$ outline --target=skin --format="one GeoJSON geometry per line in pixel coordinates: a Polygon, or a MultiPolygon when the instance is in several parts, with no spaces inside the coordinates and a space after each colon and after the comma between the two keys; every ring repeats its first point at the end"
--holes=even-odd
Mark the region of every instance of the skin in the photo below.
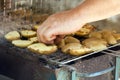
{"type": "Polygon", "coordinates": [[[85,1],[80,5],[75,8],[74,8],[70,10],[57,13],[54,14],[49,17],[48,18],[45,22],[42,22],[44,23],[40,25],[37,31],[37,34],[39,41],[47,44],[52,44],[56,42],[59,42],[64,36],[64,35],[76,32],[77,31],[84,25],[87,23],[88,23],[104,19],[115,15],[120,14],[120,1],[118,0],[87,0],[85,1]]]}

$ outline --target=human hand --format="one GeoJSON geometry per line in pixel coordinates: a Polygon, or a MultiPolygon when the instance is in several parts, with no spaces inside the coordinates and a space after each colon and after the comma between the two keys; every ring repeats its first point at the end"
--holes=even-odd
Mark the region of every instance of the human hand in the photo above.
{"type": "Polygon", "coordinates": [[[41,42],[43,42],[47,44],[52,44],[56,42],[56,41],[59,42],[64,36],[64,35],[72,33],[80,29],[85,23],[82,22],[82,20],[80,21],[77,16],[77,15],[74,14],[74,11],[68,10],[70,11],[66,11],[54,14],[49,17],[48,18],[44,23],[43,21],[43,24],[39,26],[38,30],[37,31],[38,40],[41,42]]]}

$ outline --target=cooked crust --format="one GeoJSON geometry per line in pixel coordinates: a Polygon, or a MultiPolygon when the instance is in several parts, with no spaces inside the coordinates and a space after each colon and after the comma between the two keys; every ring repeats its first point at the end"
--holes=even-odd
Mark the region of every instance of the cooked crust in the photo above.
{"type": "Polygon", "coordinates": [[[82,42],[83,45],[89,48],[93,51],[97,51],[107,49],[107,42],[105,40],[97,38],[89,38],[85,40],[82,42]]]}
{"type": "Polygon", "coordinates": [[[107,43],[112,45],[117,43],[117,41],[113,35],[113,32],[108,30],[104,30],[103,32],[102,30],[102,35],[103,39],[107,41],[107,43]]]}
{"type": "Polygon", "coordinates": [[[89,24],[87,24],[83,26],[80,30],[75,33],[75,35],[82,36],[86,36],[87,35],[95,29],[95,27],[89,24]]]}
{"type": "Polygon", "coordinates": [[[64,38],[65,42],[65,44],[72,43],[80,43],[80,39],[79,41],[78,39],[71,36],[68,36],[64,38]]]}

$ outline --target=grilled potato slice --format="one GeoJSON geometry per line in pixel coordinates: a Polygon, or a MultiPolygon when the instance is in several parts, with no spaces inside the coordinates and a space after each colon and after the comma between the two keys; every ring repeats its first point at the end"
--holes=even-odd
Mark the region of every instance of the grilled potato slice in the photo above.
{"type": "Polygon", "coordinates": [[[65,40],[63,39],[57,44],[58,48],[63,48],[61,47],[65,46],[65,40]]]}
{"type": "Polygon", "coordinates": [[[97,51],[107,49],[107,42],[105,40],[97,38],[89,38],[85,40],[82,42],[83,45],[89,48],[93,51],[97,51]]]}
{"type": "Polygon", "coordinates": [[[6,40],[7,39],[9,41],[20,39],[20,36],[19,32],[15,31],[12,31],[8,33],[4,36],[6,40]]]}
{"type": "Polygon", "coordinates": [[[36,36],[36,31],[28,30],[24,30],[20,31],[20,32],[22,36],[27,38],[36,36]]]}
{"type": "Polygon", "coordinates": [[[71,36],[68,36],[64,38],[65,42],[65,44],[72,43],[80,43],[80,41],[78,39],[71,36]]]}
{"type": "Polygon", "coordinates": [[[51,54],[57,51],[57,46],[56,45],[52,45],[48,46],[43,43],[37,43],[33,44],[29,46],[28,47],[29,50],[36,53],[41,54],[51,54]]]}
{"type": "Polygon", "coordinates": [[[83,47],[79,47],[78,49],[70,49],[70,52],[69,52],[71,55],[78,56],[86,54],[92,52],[92,50],[91,49],[84,46],[81,46],[83,47]]]}
{"type": "Polygon", "coordinates": [[[87,24],[83,26],[80,30],[75,33],[75,35],[80,36],[86,36],[87,35],[95,29],[95,27],[89,24],[87,24]]]}
{"type": "Polygon", "coordinates": [[[100,31],[96,31],[98,32],[91,32],[89,35],[89,37],[98,38],[102,39],[102,35],[100,31]]]}
{"type": "Polygon", "coordinates": [[[113,33],[113,37],[114,36],[116,40],[120,40],[120,33],[113,33]]]}
{"type": "Polygon", "coordinates": [[[102,30],[102,35],[103,39],[107,41],[107,43],[112,45],[117,43],[117,41],[113,35],[113,32],[108,30],[104,30],[103,32],[102,30]]]}
{"type": "Polygon", "coordinates": [[[39,27],[39,25],[34,25],[33,28],[35,30],[37,30],[39,27]]]}
{"type": "Polygon", "coordinates": [[[24,48],[32,44],[34,42],[27,40],[14,40],[13,39],[12,44],[18,47],[24,48]]]}
{"type": "Polygon", "coordinates": [[[35,43],[38,42],[38,38],[36,37],[32,37],[30,38],[29,39],[29,40],[35,43]]]}
{"type": "Polygon", "coordinates": [[[67,53],[73,55],[78,56],[91,52],[92,50],[86,47],[84,47],[79,43],[70,43],[68,44],[63,47],[62,46],[62,51],[63,53],[67,53]]]}

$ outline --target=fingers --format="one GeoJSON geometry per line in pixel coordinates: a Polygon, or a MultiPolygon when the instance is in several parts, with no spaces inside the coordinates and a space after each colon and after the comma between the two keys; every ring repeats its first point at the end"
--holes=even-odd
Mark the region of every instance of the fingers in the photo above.
{"type": "Polygon", "coordinates": [[[39,42],[42,42],[48,44],[53,44],[54,42],[55,37],[56,39],[56,35],[53,34],[55,34],[54,31],[55,33],[54,29],[49,29],[52,27],[43,27],[43,24],[42,27],[41,25],[37,31],[37,34],[39,42]]]}
{"type": "Polygon", "coordinates": [[[54,41],[55,44],[57,44],[66,36],[64,35],[58,35],[54,41]]]}

